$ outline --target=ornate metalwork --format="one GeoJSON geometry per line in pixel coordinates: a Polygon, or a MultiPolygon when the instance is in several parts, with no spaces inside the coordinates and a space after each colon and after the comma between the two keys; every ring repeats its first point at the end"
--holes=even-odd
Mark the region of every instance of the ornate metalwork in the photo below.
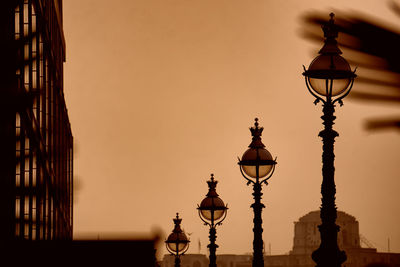
{"type": "Polygon", "coordinates": [[[166,241],[165,240],[167,250],[171,254],[175,256],[175,267],[180,267],[180,256],[187,252],[189,245],[190,242],[186,236],[186,235],[182,230],[180,226],[182,220],[183,219],[179,218],[179,213],[176,213],[176,218],[173,219],[174,223],[174,228],[172,232],[168,237],[166,241]],[[172,248],[168,245],[171,244],[175,244],[175,249],[170,249],[172,248]],[[181,251],[179,245],[183,245],[182,249],[181,251]]]}
{"type": "Polygon", "coordinates": [[[209,226],[209,238],[210,242],[207,246],[210,252],[209,259],[209,267],[217,267],[216,260],[216,250],[219,246],[216,243],[216,226],[221,225],[225,219],[227,215],[227,211],[228,207],[224,205],[222,201],[218,196],[216,192],[216,186],[218,181],[214,180],[214,176],[212,173],[211,176],[210,181],[207,181],[209,187],[209,191],[206,196],[207,196],[198,207],[199,217],[204,223],[204,224],[209,226]],[[202,215],[203,210],[211,210],[211,217],[209,221],[202,215]],[[222,218],[214,218],[214,211],[218,210],[223,210],[222,218]],[[211,200],[212,206],[206,206],[208,207],[201,206],[205,204],[207,200],[211,200]]]}
{"type": "MultiPolygon", "coordinates": [[[[259,153],[257,150],[257,157],[253,161],[255,162],[250,162],[239,159],[238,163],[240,167],[240,171],[242,175],[247,181],[247,185],[253,184],[253,194],[254,202],[251,206],[252,209],[253,207],[254,217],[253,221],[254,225],[253,230],[254,235],[253,244],[253,254],[252,267],[264,267],[264,260],[262,232],[263,232],[262,223],[262,209],[265,208],[265,205],[261,203],[262,195],[262,184],[268,185],[268,181],[274,173],[275,169],[275,165],[277,164],[276,159],[272,161],[272,157],[268,160],[264,160],[260,159],[259,153]],[[256,174],[255,181],[247,176],[243,169],[243,165],[248,165],[252,166],[256,166],[256,174]],[[259,170],[258,170],[260,166],[267,166],[265,165],[272,166],[270,171],[261,181],[259,175],[259,170]]],[[[249,145],[250,149],[265,149],[265,147],[261,140],[261,136],[263,129],[262,127],[258,127],[258,120],[256,117],[255,122],[255,127],[250,128],[253,138],[251,144],[249,145]]]]}
{"type": "MultiPolygon", "coordinates": [[[[318,226],[320,232],[321,240],[319,248],[312,253],[312,259],[317,263],[317,267],[340,267],[342,263],[346,261],[346,253],[340,250],[338,246],[337,237],[340,227],[336,225],[337,211],[335,202],[336,188],[334,178],[335,167],[334,166],[334,146],[335,138],[340,135],[333,129],[335,117],[334,115],[336,102],[343,106],[342,99],[349,94],[353,86],[355,76],[355,70],[352,72],[347,70],[339,72],[333,65],[333,57],[342,53],[337,46],[336,38],[338,34],[334,24],[334,14],[330,13],[331,19],[323,27],[325,38],[325,44],[319,54],[328,55],[332,58],[330,69],[326,70],[321,70],[319,79],[325,79],[326,94],[324,99],[313,91],[309,79],[311,75],[309,71],[303,66],[304,70],[305,82],[308,90],[316,99],[314,105],[322,101],[323,111],[323,116],[321,116],[323,121],[324,129],[318,133],[323,142],[322,167],[322,173],[323,179],[321,187],[322,201],[320,212],[322,224],[318,226]],[[342,93],[333,98],[332,93],[333,83],[339,75],[341,79],[346,78],[351,80],[342,93]]],[[[315,73],[319,70],[315,70],[312,74],[315,78],[315,73]]]]}

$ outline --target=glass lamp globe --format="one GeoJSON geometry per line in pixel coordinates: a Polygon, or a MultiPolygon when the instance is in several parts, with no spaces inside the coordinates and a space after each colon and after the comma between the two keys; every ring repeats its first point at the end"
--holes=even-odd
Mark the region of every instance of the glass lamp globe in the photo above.
{"type": "Polygon", "coordinates": [[[171,252],[176,253],[176,255],[179,255],[184,253],[187,249],[190,241],[189,240],[186,235],[182,230],[180,226],[180,224],[182,220],[177,213],[176,217],[177,218],[173,219],[175,225],[173,230],[171,234],[170,234],[165,242],[168,250],[171,252]]]}
{"type": "Polygon", "coordinates": [[[169,249],[174,252],[179,254],[180,253],[184,251],[188,245],[188,240],[185,233],[171,233],[168,237],[167,241],[166,242],[169,249]]]}
{"type": "Polygon", "coordinates": [[[342,94],[348,87],[354,75],[351,69],[349,64],[343,57],[338,54],[321,54],[312,61],[307,72],[307,77],[310,85],[313,90],[320,95],[325,96],[334,96],[342,94]]]}
{"type": "Polygon", "coordinates": [[[203,218],[209,221],[216,221],[220,219],[224,214],[226,210],[226,208],[224,202],[218,197],[208,197],[204,198],[200,205],[199,209],[201,214],[203,218]]]}
{"type": "Polygon", "coordinates": [[[198,207],[200,217],[204,220],[211,222],[212,226],[215,222],[220,223],[225,218],[227,207],[219,196],[216,191],[216,186],[218,181],[214,180],[214,176],[215,175],[211,174],[211,179],[207,182],[209,190],[206,196],[198,207]]]}
{"type": "Polygon", "coordinates": [[[274,163],[272,156],[269,151],[264,148],[250,148],[245,151],[242,157],[240,164],[243,170],[248,176],[253,178],[257,178],[257,168],[258,170],[258,178],[262,178],[268,175],[271,171],[273,167],[274,163]]]}

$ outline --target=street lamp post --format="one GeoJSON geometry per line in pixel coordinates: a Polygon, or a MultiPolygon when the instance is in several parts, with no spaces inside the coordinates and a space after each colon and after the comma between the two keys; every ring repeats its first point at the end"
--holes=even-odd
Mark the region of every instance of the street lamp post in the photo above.
{"type": "Polygon", "coordinates": [[[261,138],[263,127],[258,127],[258,118],[255,119],[254,127],[250,128],[252,136],[252,141],[248,148],[243,155],[241,161],[239,158],[240,172],[247,181],[247,185],[253,184],[253,190],[254,202],[251,206],[254,212],[254,226],[253,230],[254,234],[253,245],[253,258],[252,267],[264,267],[262,230],[262,210],[265,206],[261,202],[262,193],[261,192],[263,182],[267,186],[267,181],[272,175],[275,169],[276,161],[272,157],[269,151],[265,149],[265,145],[262,143],[261,138]]]}
{"type": "Polygon", "coordinates": [[[217,267],[216,260],[216,250],[219,246],[215,243],[216,237],[216,226],[222,224],[222,221],[226,218],[227,212],[227,207],[219,196],[216,192],[216,188],[217,182],[214,178],[213,174],[211,174],[211,179],[207,182],[209,190],[206,196],[198,207],[199,217],[204,223],[210,227],[209,235],[210,243],[208,247],[210,251],[209,262],[210,260],[209,267],[217,267]]]}
{"type": "Polygon", "coordinates": [[[334,22],[334,14],[331,12],[329,21],[322,27],[325,39],[325,43],[318,55],[311,63],[307,71],[303,65],[306,85],[308,90],[316,99],[313,103],[323,102],[323,120],[324,128],[319,134],[323,141],[323,149],[322,160],[323,164],[322,171],[323,179],[321,187],[322,203],[320,210],[320,215],[322,224],[318,226],[321,238],[321,243],[318,249],[312,253],[312,259],[317,263],[317,267],[340,267],[342,263],[346,260],[346,253],[338,248],[337,235],[340,229],[336,224],[337,212],[335,201],[336,188],[334,178],[334,146],[335,138],[339,134],[332,128],[335,119],[334,112],[336,103],[343,105],[342,99],[349,94],[356,76],[355,71],[351,71],[350,65],[344,58],[339,55],[343,53],[338,48],[336,39],[338,35],[338,31],[334,22]]]}
{"type": "Polygon", "coordinates": [[[167,249],[171,254],[175,256],[175,267],[180,267],[180,256],[182,255],[188,250],[189,246],[189,242],[190,242],[186,235],[182,230],[180,226],[182,219],[180,218],[178,212],[173,220],[174,222],[174,228],[172,232],[168,237],[166,241],[165,241],[167,249]]]}

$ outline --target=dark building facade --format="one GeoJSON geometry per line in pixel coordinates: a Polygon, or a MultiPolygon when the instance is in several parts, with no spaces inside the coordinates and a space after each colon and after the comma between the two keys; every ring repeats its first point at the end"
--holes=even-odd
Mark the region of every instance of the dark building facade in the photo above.
{"type": "Polygon", "coordinates": [[[63,64],[65,60],[65,45],[62,21],[62,0],[8,0],[0,2],[0,143],[0,232],[0,241],[4,242],[19,240],[71,240],[73,228],[73,138],[63,91],[63,64]]]}

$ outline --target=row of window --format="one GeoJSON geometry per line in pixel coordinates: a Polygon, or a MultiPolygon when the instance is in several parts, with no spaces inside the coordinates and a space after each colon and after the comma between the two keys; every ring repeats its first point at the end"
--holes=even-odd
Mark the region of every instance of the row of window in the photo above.
{"type": "Polygon", "coordinates": [[[73,153],[73,142],[62,90],[62,83],[63,46],[56,46],[62,42],[59,23],[53,1],[27,0],[20,0],[15,8],[15,39],[18,45],[18,58],[19,65],[16,73],[21,105],[17,111],[15,123],[16,145],[15,200],[15,236],[20,239],[72,239],[72,230],[73,169],[72,163],[73,153]]]}

